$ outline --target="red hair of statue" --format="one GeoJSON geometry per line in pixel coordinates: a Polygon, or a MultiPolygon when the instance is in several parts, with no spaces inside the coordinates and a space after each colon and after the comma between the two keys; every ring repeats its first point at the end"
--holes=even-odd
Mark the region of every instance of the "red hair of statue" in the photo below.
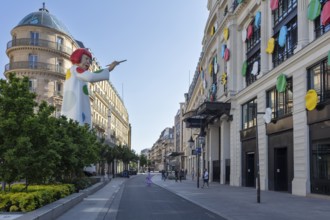
{"type": "Polygon", "coordinates": [[[73,65],[74,64],[78,64],[82,61],[81,60],[83,54],[87,55],[90,59],[92,59],[92,55],[87,49],[83,48],[78,48],[80,49],[77,49],[71,54],[70,59],[73,65]]]}

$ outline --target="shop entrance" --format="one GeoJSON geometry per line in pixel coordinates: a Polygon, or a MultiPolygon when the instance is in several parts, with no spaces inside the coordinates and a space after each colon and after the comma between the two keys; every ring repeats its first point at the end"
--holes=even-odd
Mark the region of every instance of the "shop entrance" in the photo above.
{"type": "Polygon", "coordinates": [[[274,151],[274,190],[277,191],[288,191],[288,172],[287,153],[287,148],[275,148],[274,151]]]}
{"type": "Polygon", "coordinates": [[[255,187],[255,168],[254,170],[255,164],[255,153],[253,152],[247,152],[246,155],[246,186],[249,187],[255,187]]]}

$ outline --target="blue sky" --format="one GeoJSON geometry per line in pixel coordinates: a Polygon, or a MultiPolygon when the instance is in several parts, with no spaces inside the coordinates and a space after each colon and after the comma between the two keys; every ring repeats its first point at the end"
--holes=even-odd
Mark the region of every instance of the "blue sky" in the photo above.
{"type": "MultiPolygon", "coordinates": [[[[4,68],[9,61],[5,53],[7,44],[11,39],[10,31],[27,15],[38,10],[44,1],[49,12],[55,16],[64,23],[74,37],[84,43],[86,47],[90,48],[102,67],[116,60],[128,59],[126,63],[120,65],[112,72],[110,79],[118,92],[122,97],[129,114],[129,118],[132,128],[132,148],[138,153],[145,148],[151,148],[158,138],[163,128],[174,126],[174,118],[179,108],[179,103],[184,101],[184,93],[188,92],[189,84],[195,71],[202,48],[202,40],[208,15],[207,6],[207,1],[203,0],[96,0],[92,1],[72,0],[32,0],[28,1],[20,0],[4,0],[2,4],[0,16],[2,34],[0,38],[0,65],[4,68]]],[[[0,77],[4,78],[2,70],[0,77]]]]}

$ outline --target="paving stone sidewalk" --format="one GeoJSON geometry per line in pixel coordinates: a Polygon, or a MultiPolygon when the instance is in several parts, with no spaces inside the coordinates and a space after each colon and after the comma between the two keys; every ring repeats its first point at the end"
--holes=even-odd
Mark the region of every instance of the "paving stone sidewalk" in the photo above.
{"type": "MultiPolygon", "coordinates": [[[[247,187],[237,187],[215,183],[210,183],[210,187],[201,188],[197,188],[197,180],[192,181],[191,179],[176,182],[172,180],[161,181],[161,175],[156,174],[152,179],[154,183],[184,198],[209,210],[229,220],[266,220],[264,219],[271,220],[312,220],[310,219],[326,220],[330,220],[330,197],[319,198],[309,197],[295,196],[289,193],[269,191],[261,191],[261,203],[257,203],[257,193],[256,189],[247,187]]],[[[200,179],[200,186],[202,185],[202,181],[200,179]]]]}

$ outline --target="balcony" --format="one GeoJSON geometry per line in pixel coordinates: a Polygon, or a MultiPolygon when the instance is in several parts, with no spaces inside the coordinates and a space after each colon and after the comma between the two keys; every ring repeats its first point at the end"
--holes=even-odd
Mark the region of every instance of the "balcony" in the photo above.
{"type": "Polygon", "coordinates": [[[5,66],[5,72],[13,71],[19,69],[24,69],[37,70],[54,72],[61,73],[59,74],[65,75],[65,68],[57,65],[47,63],[37,62],[21,61],[19,62],[14,62],[10,63],[5,66]]]}
{"type": "Polygon", "coordinates": [[[39,39],[23,38],[19,38],[21,39],[16,39],[8,42],[7,45],[7,51],[12,48],[16,47],[25,46],[31,46],[44,47],[44,48],[56,50],[56,51],[64,53],[69,56],[70,56],[73,51],[72,48],[70,48],[52,41],[45,40],[39,39]]]}

